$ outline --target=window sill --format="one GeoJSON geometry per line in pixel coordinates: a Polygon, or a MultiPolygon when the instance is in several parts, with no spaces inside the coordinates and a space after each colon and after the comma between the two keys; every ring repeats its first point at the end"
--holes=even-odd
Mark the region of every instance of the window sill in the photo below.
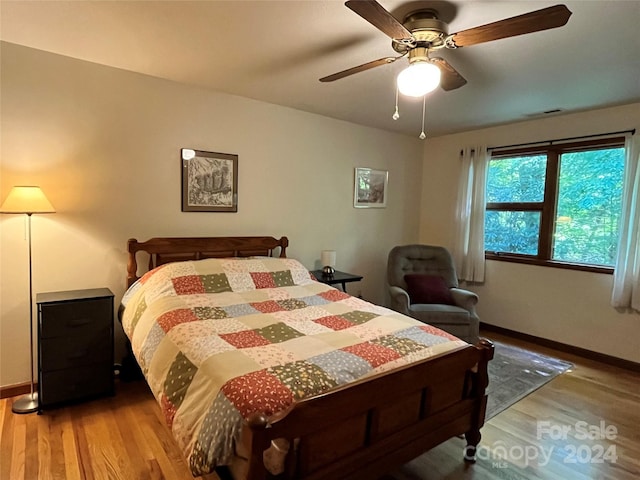
{"type": "Polygon", "coordinates": [[[513,254],[501,253],[492,253],[486,252],[484,257],[488,260],[492,260],[526,264],[549,267],[566,269],[584,271],[595,273],[613,274],[614,270],[614,267],[591,265],[579,264],[554,260],[545,260],[532,257],[513,254]]]}

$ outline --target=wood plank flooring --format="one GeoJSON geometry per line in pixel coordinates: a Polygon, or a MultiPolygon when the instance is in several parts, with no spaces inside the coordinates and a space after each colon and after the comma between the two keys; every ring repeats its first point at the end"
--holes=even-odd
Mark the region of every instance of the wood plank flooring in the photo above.
{"type": "MultiPolygon", "coordinates": [[[[593,479],[628,480],[640,478],[640,374],[493,333],[486,332],[486,337],[571,361],[574,367],[492,419],[484,426],[478,462],[467,466],[462,460],[463,439],[453,438],[399,469],[384,476],[379,480],[521,480],[528,479],[589,480],[593,479]],[[583,439],[585,432],[601,438],[606,432],[589,431],[600,426],[603,421],[610,438],[583,439]],[[561,438],[561,428],[569,429],[566,438],[561,438]]],[[[0,400],[0,480],[161,480],[188,480],[192,477],[163,420],[159,408],[144,382],[117,383],[117,394],[113,397],[47,411],[44,415],[16,415],[11,412],[12,398],[0,400]]]]}

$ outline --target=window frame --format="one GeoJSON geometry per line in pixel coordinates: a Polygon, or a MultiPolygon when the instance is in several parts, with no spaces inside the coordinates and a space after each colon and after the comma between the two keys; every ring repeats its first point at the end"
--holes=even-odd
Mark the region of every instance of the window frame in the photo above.
{"type": "Polygon", "coordinates": [[[514,148],[492,149],[490,161],[518,156],[537,155],[546,154],[547,159],[544,188],[544,196],[542,202],[486,202],[485,211],[531,211],[540,212],[540,227],[538,235],[538,255],[532,255],[490,251],[485,249],[485,259],[570,269],[600,273],[613,274],[614,267],[591,264],[576,263],[552,259],[553,247],[553,239],[559,187],[560,158],[562,154],[567,153],[625,147],[625,137],[619,136],[606,138],[514,148]]]}

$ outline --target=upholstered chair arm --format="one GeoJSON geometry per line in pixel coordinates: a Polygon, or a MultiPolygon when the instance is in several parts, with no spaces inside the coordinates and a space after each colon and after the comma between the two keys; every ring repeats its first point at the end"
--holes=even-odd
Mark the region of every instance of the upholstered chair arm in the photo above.
{"type": "Polygon", "coordinates": [[[408,293],[403,289],[399,287],[395,286],[389,286],[389,290],[391,298],[391,309],[395,310],[406,315],[409,315],[409,309],[410,301],[408,293]]]}
{"type": "Polygon", "coordinates": [[[470,291],[458,288],[451,288],[450,291],[453,298],[457,306],[466,309],[471,315],[476,315],[475,307],[478,301],[478,296],[474,293],[470,291]]]}

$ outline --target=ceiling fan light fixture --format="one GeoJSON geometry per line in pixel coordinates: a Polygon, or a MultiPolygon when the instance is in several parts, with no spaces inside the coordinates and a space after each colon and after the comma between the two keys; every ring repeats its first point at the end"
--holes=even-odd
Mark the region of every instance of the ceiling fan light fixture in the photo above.
{"type": "Polygon", "coordinates": [[[404,95],[414,97],[421,97],[437,88],[440,83],[441,71],[437,66],[429,62],[422,61],[413,63],[408,67],[400,72],[397,78],[397,85],[400,92],[404,95]]]}

